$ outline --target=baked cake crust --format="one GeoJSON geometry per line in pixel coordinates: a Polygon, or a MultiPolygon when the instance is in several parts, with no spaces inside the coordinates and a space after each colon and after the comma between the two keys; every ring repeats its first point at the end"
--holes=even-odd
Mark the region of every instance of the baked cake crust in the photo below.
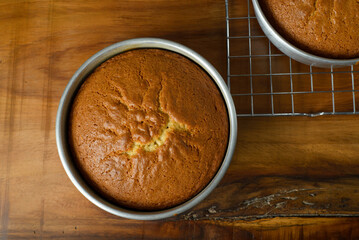
{"type": "Polygon", "coordinates": [[[359,0],[264,0],[259,0],[261,6],[269,21],[278,32],[285,38],[293,44],[305,51],[321,56],[331,58],[352,58],[359,57],[359,0]]]}
{"type": "Polygon", "coordinates": [[[69,140],[76,163],[85,178],[94,188],[111,201],[125,207],[141,210],[156,210],[168,208],[179,204],[191,198],[206,186],[216,173],[223,159],[227,147],[228,135],[228,116],[222,96],[210,77],[198,66],[187,58],[169,51],[156,49],[138,49],[119,54],[100,65],[85,81],[74,99],[69,119],[69,140]]]}

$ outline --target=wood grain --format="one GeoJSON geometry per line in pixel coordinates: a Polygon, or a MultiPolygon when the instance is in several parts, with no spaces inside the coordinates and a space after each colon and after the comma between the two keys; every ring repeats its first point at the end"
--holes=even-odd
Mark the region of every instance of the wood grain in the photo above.
{"type": "MultiPolygon", "coordinates": [[[[220,184],[207,199],[185,214],[167,220],[150,222],[126,220],[104,212],[86,200],[71,183],[61,165],[55,143],[55,120],[58,103],[62,93],[71,76],[84,61],[99,50],[115,42],[136,37],[159,37],[176,41],[186,45],[205,57],[218,69],[222,76],[226,76],[226,50],[224,1],[195,0],[189,1],[53,1],[0,1],[0,8],[0,183],[0,239],[25,238],[77,238],[169,239],[252,239],[256,238],[275,239],[282,237],[297,239],[318,238],[328,239],[343,236],[358,238],[359,192],[359,135],[358,116],[251,118],[239,118],[237,149],[228,172],[220,184]]],[[[236,11],[247,13],[245,1],[239,1],[236,11]]],[[[286,87],[279,82],[278,88],[286,87]]],[[[238,107],[240,100],[235,100],[238,107]]]]}

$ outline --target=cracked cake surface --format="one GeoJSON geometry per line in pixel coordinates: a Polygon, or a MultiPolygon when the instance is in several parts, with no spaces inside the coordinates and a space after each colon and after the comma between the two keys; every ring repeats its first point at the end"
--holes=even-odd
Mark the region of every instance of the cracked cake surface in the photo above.
{"type": "Polygon", "coordinates": [[[121,206],[142,210],[157,210],[175,206],[191,198],[205,187],[214,176],[221,164],[226,151],[229,131],[227,111],[222,96],[210,77],[198,66],[190,60],[178,54],[169,51],[157,49],[138,49],[122,53],[104,62],[84,81],[73,102],[69,119],[69,142],[77,166],[88,183],[107,199],[121,206]]]}
{"type": "Polygon", "coordinates": [[[258,0],[262,8],[269,21],[278,32],[291,43],[306,51],[320,56],[332,58],[352,58],[359,57],[359,0],[266,0],[258,0]]]}

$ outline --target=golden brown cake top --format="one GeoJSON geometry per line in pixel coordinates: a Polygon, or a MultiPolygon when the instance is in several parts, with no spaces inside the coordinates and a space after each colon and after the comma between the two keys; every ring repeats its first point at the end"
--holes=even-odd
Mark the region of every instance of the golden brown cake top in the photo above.
{"type": "Polygon", "coordinates": [[[320,56],[335,58],[352,58],[359,57],[359,0],[259,0],[264,12],[268,19],[277,31],[284,37],[295,45],[304,50],[320,56]]]}
{"type": "Polygon", "coordinates": [[[222,96],[210,77],[197,65],[181,55],[168,51],[156,49],[140,49],[126,52],[118,55],[101,64],[86,80],[81,87],[73,103],[69,121],[69,139],[77,164],[85,178],[100,192],[106,197],[122,206],[137,209],[154,210],[167,208],[186,201],[205,187],[216,173],[223,159],[226,150],[228,138],[228,117],[222,96]]]}

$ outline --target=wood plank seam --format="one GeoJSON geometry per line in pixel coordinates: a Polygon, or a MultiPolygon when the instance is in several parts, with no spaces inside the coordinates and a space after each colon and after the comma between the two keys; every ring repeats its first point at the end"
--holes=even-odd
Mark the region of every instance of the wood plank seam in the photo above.
{"type": "MultiPolygon", "coordinates": [[[[7,239],[8,232],[9,216],[9,210],[10,206],[9,199],[9,191],[10,185],[9,181],[10,171],[10,165],[12,156],[13,144],[14,115],[15,104],[16,96],[15,92],[16,60],[18,40],[18,24],[15,24],[12,35],[12,45],[11,43],[12,54],[10,57],[11,60],[9,69],[7,89],[6,105],[5,122],[5,135],[8,131],[8,145],[6,158],[5,163],[6,171],[5,188],[2,209],[2,220],[1,218],[2,233],[5,239],[7,239]]],[[[18,2],[14,3],[14,10],[18,2]]]]}
{"type": "MultiPolygon", "coordinates": [[[[53,59],[51,55],[53,46],[52,47],[53,41],[53,9],[54,5],[52,0],[51,0],[48,7],[49,7],[47,19],[48,21],[47,31],[49,34],[48,40],[47,38],[49,60],[48,61],[48,75],[46,80],[43,85],[43,97],[42,101],[43,105],[42,112],[42,122],[41,126],[44,126],[44,149],[42,161],[42,177],[44,180],[45,170],[45,162],[48,157],[49,141],[49,133],[51,125],[51,111],[50,107],[51,97],[51,85],[52,73],[53,59]]],[[[44,218],[44,209],[45,201],[44,196],[42,196],[41,203],[40,227],[40,237],[43,238],[44,218]]]]}

